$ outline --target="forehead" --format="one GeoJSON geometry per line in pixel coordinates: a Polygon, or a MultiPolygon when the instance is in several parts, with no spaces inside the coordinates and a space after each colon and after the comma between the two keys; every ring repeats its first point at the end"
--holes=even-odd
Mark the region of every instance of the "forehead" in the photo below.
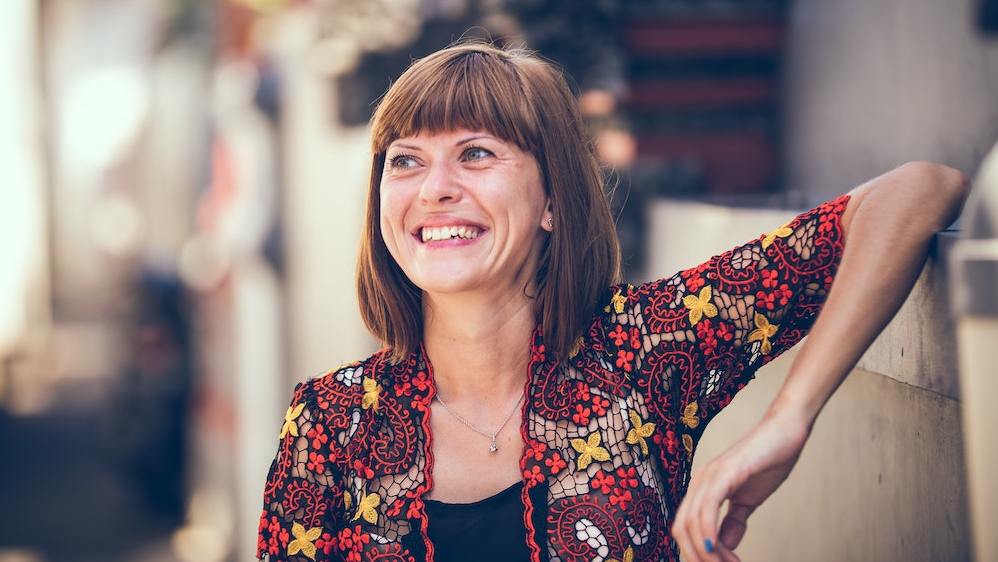
{"type": "Polygon", "coordinates": [[[415,65],[395,83],[380,103],[373,122],[372,147],[376,153],[382,152],[397,139],[462,130],[481,131],[530,151],[538,148],[537,117],[531,104],[525,99],[523,78],[512,64],[497,57],[469,53],[459,56],[415,65]]]}

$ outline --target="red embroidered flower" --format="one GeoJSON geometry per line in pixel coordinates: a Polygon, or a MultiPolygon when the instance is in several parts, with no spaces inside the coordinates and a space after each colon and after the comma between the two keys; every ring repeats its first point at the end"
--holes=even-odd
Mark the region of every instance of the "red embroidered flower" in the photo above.
{"type": "Polygon", "coordinates": [[[834,216],[824,214],[820,214],[818,218],[819,222],[818,228],[818,232],[823,234],[832,231],[834,228],[834,216]]]}
{"type": "Polygon", "coordinates": [[[540,466],[535,465],[528,470],[524,470],[524,478],[529,482],[534,483],[538,483],[544,481],[545,477],[541,472],[540,466]]]}
{"type": "Polygon", "coordinates": [[[679,441],[674,431],[672,430],[667,430],[663,436],[661,433],[656,432],[653,436],[653,440],[657,445],[662,446],[663,444],[669,455],[675,455],[679,445],[679,441]]]}
{"type": "Polygon", "coordinates": [[[634,358],[634,353],[630,351],[624,350],[620,350],[617,354],[616,366],[626,371],[631,371],[633,366],[632,362],[634,358]]]}
{"type": "Polygon", "coordinates": [[[312,448],[316,449],[320,449],[328,442],[329,438],[325,430],[324,424],[315,424],[306,434],[307,437],[312,440],[312,448]]]}
{"type": "Polygon", "coordinates": [[[395,395],[397,397],[407,396],[406,397],[412,396],[412,389],[413,387],[411,381],[406,380],[394,385],[395,395]]]}
{"type": "Polygon", "coordinates": [[[559,472],[567,466],[567,462],[563,460],[558,452],[554,452],[552,457],[545,460],[545,465],[550,466],[550,471],[552,475],[558,474],[559,472]]]}
{"type": "Polygon", "coordinates": [[[621,325],[616,325],[615,329],[608,335],[613,339],[616,346],[621,346],[628,339],[628,335],[621,325]]]}
{"type": "Polygon", "coordinates": [[[308,469],[314,472],[321,473],[325,471],[326,457],[313,451],[309,453],[309,459],[306,465],[308,469]]]}
{"type": "Polygon", "coordinates": [[[637,327],[632,327],[629,332],[630,338],[630,344],[632,348],[636,350],[641,348],[642,344],[640,335],[640,331],[637,327]]]}
{"type": "Polygon", "coordinates": [[[428,376],[425,371],[420,371],[412,378],[412,384],[418,389],[422,392],[424,392],[428,389],[430,385],[430,381],[428,376]]]}
{"type": "Polygon", "coordinates": [[[593,411],[596,415],[601,417],[605,415],[610,404],[609,400],[599,396],[595,396],[593,401],[591,405],[593,411]]]}
{"type": "Polygon", "coordinates": [[[360,562],[363,549],[365,544],[369,543],[371,539],[369,535],[361,532],[361,527],[358,525],[352,528],[345,528],[340,531],[337,536],[338,550],[348,552],[347,560],[353,562],[360,562]]]}
{"type": "Polygon", "coordinates": [[[330,533],[327,532],[322,534],[322,536],[315,541],[315,546],[326,554],[329,554],[333,546],[333,538],[330,533]]]}
{"type": "Polygon", "coordinates": [[[637,472],[635,467],[621,467],[616,470],[619,484],[623,488],[636,488],[638,484],[637,472]]]}
{"type": "Polygon", "coordinates": [[[718,343],[715,334],[715,330],[709,319],[704,319],[696,325],[699,346],[705,356],[715,355],[718,343]]]}
{"type": "Polygon", "coordinates": [[[762,291],[758,291],[756,295],[756,306],[760,308],[765,308],[772,311],[775,307],[775,295],[771,293],[767,293],[762,291]]]}
{"type": "Polygon", "coordinates": [[[576,412],[572,415],[572,419],[576,424],[585,426],[589,424],[591,409],[587,408],[580,404],[575,405],[576,412]]]}
{"type": "Polygon", "coordinates": [[[614,477],[610,474],[605,473],[603,470],[599,470],[591,480],[591,483],[594,489],[599,489],[604,494],[609,494],[616,482],[614,477]]]}
{"type": "Polygon", "coordinates": [[[609,499],[612,505],[618,505],[622,509],[627,509],[627,504],[632,501],[632,495],[630,490],[614,489],[612,494],[609,499]]]}
{"type": "Polygon", "coordinates": [[[535,442],[531,442],[527,449],[525,456],[534,458],[534,460],[539,461],[543,459],[544,453],[547,449],[547,445],[544,443],[533,441],[535,442]]]}
{"type": "Polygon", "coordinates": [[[718,326],[714,334],[716,338],[724,341],[729,342],[733,339],[733,334],[732,330],[728,324],[721,322],[718,326]]]}
{"type": "Polygon", "coordinates": [[[575,389],[576,397],[581,401],[589,401],[591,398],[591,392],[589,386],[585,382],[581,381],[576,381],[575,389]]]}
{"type": "Polygon", "coordinates": [[[771,289],[777,287],[779,273],[775,270],[764,270],[761,272],[762,282],[762,287],[771,289]]]}

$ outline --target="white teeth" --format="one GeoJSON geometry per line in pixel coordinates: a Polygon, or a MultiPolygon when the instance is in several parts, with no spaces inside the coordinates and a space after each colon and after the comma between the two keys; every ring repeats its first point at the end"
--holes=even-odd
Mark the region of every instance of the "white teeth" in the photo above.
{"type": "Polygon", "coordinates": [[[442,227],[424,227],[421,232],[421,237],[423,242],[448,240],[453,238],[472,239],[477,238],[479,231],[476,229],[463,226],[446,226],[442,227]]]}

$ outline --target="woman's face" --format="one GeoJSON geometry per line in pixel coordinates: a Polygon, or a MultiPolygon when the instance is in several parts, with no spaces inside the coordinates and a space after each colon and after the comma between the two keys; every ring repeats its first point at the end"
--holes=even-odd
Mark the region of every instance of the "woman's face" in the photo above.
{"type": "Polygon", "coordinates": [[[387,248],[410,280],[427,293],[479,292],[500,294],[504,291],[515,291],[520,294],[534,279],[544,231],[549,229],[549,199],[545,193],[538,164],[533,155],[488,133],[460,130],[437,134],[421,134],[399,139],[389,145],[380,186],[382,232],[387,248]]]}

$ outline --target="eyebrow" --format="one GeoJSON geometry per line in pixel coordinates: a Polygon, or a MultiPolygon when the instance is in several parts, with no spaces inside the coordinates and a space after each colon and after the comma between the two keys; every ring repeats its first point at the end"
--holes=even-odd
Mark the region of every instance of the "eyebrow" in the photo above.
{"type": "MultiPolygon", "coordinates": [[[[462,139],[454,143],[454,147],[459,147],[468,143],[483,139],[487,139],[500,140],[488,134],[475,134],[468,137],[462,137],[462,139]]],[[[388,150],[396,149],[413,150],[418,150],[422,147],[416,145],[395,141],[388,146],[388,150]]]]}

